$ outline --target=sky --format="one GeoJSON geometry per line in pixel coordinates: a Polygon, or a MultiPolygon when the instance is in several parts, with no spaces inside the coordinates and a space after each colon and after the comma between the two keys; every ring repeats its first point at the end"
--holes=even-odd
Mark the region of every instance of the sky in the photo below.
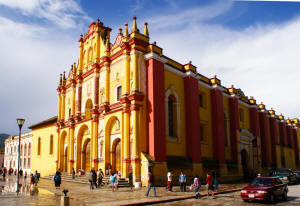
{"type": "Polygon", "coordinates": [[[107,26],[113,29],[111,39],[113,43],[119,27],[123,28],[125,23],[132,24],[132,17],[136,16],[139,29],[143,30],[143,22],[148,22],[150,37],[150,42],[156,41],[158,46],[162,47],[165,55],[183,64],[191,61],[197,67],[198,72],[208,77],[216,75],[226,87],[234,86],[241,89],[248,96],[254,96],[258,103],[264,102],[267,109],[275,108],[276,114],[282,114],[287,118],[300,118],[299,78],[300,74],[300,1],[276,1],[190,0],[121,0],[113,1],[91,0],[0,0],[0,106],[0,133],[17,134],[19,130],[15,118],[26,118],[23,131],[30,131],[27,127],[38,122],[57,115],[57,87],[60,73],[69,70],[72,63],[77,61],[79,52],[78,41],[81,33],[86,33],[90,23],[98,18],[107,26]]]}

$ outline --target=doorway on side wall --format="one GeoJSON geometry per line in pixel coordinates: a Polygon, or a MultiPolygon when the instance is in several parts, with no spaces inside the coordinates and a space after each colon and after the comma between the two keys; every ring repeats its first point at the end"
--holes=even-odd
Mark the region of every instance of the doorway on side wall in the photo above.
{"type": "Polygon", "coordinates": [[[91,170],[90,161],[91,163],[91,148],[90,139],[88,139],[84,142],[83,147],[83,154],[84,152],[83,159],[83,169],[87,172],[91,170]]]}
{"type": "Polygon", "coordinates": [[[119,138],[114,145],[113,151],[114,155],[113,162],[113,168],[114,172],[122,171],[121,170],[121,142],[119,138]]]}
{"type": "Polygon", "coordinates": [[[64,167],[63,171],[66,172],[67,172],[68,162],[68,145],[65,149],[64,154],[64,167]]]}
{"type": "Polygon", "coordinates": [[[243,149],[241,152],[241,162],[243,171],[244,179],[245,179],[249,178],[248,163],[248,153],[246,149],[243,149]]]}

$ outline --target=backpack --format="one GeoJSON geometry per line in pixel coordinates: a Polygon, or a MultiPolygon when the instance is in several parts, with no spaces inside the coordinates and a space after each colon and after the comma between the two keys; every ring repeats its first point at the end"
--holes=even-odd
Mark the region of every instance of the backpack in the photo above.
{"type": "Polygon", "coordinates": [[[55,182],[59,182],[60,180],[60,175],[55,175],[54,180],[55,182]]]}
{"type": "Polygon", "coordinates": [[[114,176],[110,176],[110,182],[115,182],[115,177],[114,176]]]}

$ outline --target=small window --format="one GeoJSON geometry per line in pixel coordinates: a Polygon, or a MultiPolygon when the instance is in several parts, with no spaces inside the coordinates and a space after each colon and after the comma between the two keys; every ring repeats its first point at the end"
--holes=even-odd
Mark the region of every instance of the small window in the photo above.
{"type": "Polygon", "coordinates": [[[204,107],[203,102],[203,95],[201,93],[199,96],[199,103],[200,107],[204,108],[202,107],[204,107]]]}
{"type": "Polygon", "coordinates": [[[244,122],[244,111],[245,110],[241,109],[239,111],[239,117],[241,122],[244,122]]]}
{"type": "Polygon", "coordinates": [[[117,101],[119,101],[121,97],[122,93],[122,86],[118,86],[117,89],[117,101]]]}
{"type": "Polygon", "coordinates": [[[38,141],[37,155],[40,156],[41,154],[41,139],[39,136],[38,141]]]}
{"type": "Polygon", "coordinates": [[[51,135],[50,138],[50,145],[49,154],[52,155],[53,155],[53,135],[51,135]]]}
{"type": "Polygon", "coordinates": [[[69,108],[69,120],[71,117],[71,108],[69,108]]]}

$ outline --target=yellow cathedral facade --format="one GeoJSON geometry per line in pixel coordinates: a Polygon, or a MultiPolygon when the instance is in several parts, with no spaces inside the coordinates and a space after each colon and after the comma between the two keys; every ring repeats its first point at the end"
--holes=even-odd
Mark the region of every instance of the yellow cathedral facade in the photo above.
{"type": "Polygon", "coordinates": [[[111,41],[111,29],[98,20],[90,24],[88,32],[79,38],[79,61],[73,64],[68,72],[61,74],[57,90],[58,98],[58,109],[57,116],[30,126],[33,132],[32,145],[32,171],[38,170],[42,176],[52,174],[58,169],[70,173],[72,169],[89,171],[93,168],[103,170],[120,171],[123,177],[128,177],[129,170],[133,172],[134,182],[146,185],[148,170],[153,170],[157,183],[164,183],[167,171],[171,170],[176,174],[183,170],[189,175],[197,174],[204,177],[206,171],[217,170],[225,179],[233,180],[248,174],[266,171],[272,168],[286,167],[295,169],[300,167],[300,132],[298,119],[285,119],[283,115],[277,115],[273,109],[267,110],[264,104],[256,104],[255,98],[246,96],[241,90],[234,87],[225,88],[217,77],[208,78],[200,74],[192,63],[182,64],[164,55],[162,49],[155,42],[150,43],[147,22],[142,32],[138,29],[135,16],[130,31],[125,23],[124,33],[120,28],[115,41],[111,41]]]}

